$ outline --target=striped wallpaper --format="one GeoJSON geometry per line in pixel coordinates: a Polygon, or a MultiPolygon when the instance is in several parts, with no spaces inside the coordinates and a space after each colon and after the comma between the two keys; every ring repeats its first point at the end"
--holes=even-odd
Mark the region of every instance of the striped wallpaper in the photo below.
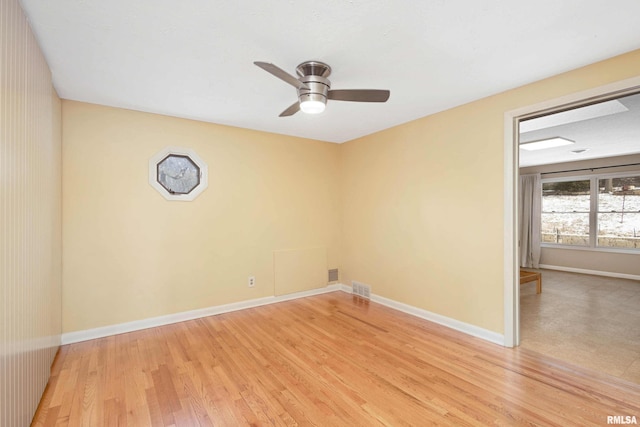
{"type": "Polygon", "coordinates": [[[61,107],[52,85],[51,74],[17,0],[0,0],[0,357],[0,426],[29,426],[49,377],[50,367],[60,342],[61,322],[61,107]]]}

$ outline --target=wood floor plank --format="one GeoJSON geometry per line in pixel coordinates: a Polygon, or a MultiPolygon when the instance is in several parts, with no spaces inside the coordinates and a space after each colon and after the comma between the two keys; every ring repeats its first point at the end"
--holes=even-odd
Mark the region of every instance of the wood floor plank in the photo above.
{"type": "Polygon", "coordinates": [[[188,425],[213,426],[324,426],[529,425],[606,426],[608,415],[640,416],[640,385],[569,365],[525,349],[508,349],[340,292],[336,292],[65,346],[60,350],[52,371],[52,377],[32,425],[181,426],[188,425]]]}

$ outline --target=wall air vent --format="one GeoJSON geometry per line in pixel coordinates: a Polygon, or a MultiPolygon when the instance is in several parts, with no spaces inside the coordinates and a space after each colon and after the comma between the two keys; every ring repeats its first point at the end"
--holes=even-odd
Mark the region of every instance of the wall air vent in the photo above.
{"type": "Polygon", "coordinates": [[[356,295],[366,299],[370,299],[371,293],[371,286],[356,281],[352,281],[352,291],[353,295],[356,295]]]}
{"type": "Polygon", "coordinates": [[[337,268],[335,269],[329,269],[328,272],[328,282],[337,282],[339,279],[339,273],[337,268]]]}

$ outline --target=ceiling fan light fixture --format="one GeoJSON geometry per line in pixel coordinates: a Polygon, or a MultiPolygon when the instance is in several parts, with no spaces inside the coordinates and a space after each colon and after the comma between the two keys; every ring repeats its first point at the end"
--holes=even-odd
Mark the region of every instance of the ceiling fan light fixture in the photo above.
{"type": "Polygon", "coordinates": [[[326,106],[324,102],[315,100],[307,100],[300,103],[300,108],[304,113],[311,114],[318,114],[324,111],[326,106]]]}
{"type": "MultiPolygon", "coordinates": [[[[321,113],[325,110],[327,98],[323,94],[319,93],[300,93],[299,98],[300,110],[305,113],[310,114],[317,114],[321,113]]],[[[303,92],[303,90],[299,91],[303,92]]]]}
{"type": "Polygon", "coordinates": [[[386,102],[390,94],[389,90],[367,89],[353,89],[331,90],[331,83],[327,77],[331,74],[331,67],[324,63],[317,61],[305,61],[295,69],[299,77],[295,77],[273,64],[256,60],[254,64],[283,81],[297,88],[298,100],[283,111],[278,117],[289,117],[300,111],[309,114],[318,114],[324,112],[328,98],[334,101],[369,102],[386,102]]]}

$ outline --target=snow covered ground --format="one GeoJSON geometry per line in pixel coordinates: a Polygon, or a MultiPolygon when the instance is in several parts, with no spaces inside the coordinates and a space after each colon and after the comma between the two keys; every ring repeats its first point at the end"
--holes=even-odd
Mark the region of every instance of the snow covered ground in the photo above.
{"type": "MultiPolygon", "coordinates": [[[[640,247],[640,195],[624,195],[603,193],[598,195],[598,237],[600,246],[640,247]]],[[[542,230],[544,242],[555,242],[558,235],[565,236],[563,243],[574,244],[588,244],[589,218],[589,195],[545,195],[543,199],[542,230]]]]}

